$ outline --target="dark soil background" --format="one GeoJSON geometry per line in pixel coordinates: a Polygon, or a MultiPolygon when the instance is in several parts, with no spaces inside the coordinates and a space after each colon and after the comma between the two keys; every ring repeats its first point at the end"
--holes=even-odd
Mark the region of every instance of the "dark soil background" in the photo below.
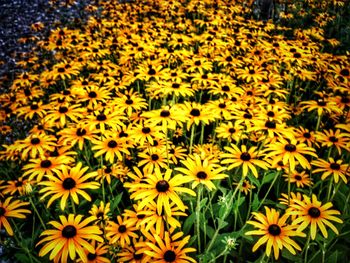
{"type": "MultiPolygon", "coordinates": [[[[67,5],[65,1],[54,1],[50,4],[48,0],[0,0],[0,78],[4,77],[11,78],[16,70],[15,65],[16,62],[23,53],[30,51],[32,47],[31,44],[19,43],[17,39],[24,38],[28,38],[33,36],[44,37],[49,34],[50,30],[58,26],[64,26],[74,20],[82,22],[88,18],[88,14],[85,10],[85,7],[93,1],[87,0],[77,0],[71,5],[67,5]],[[30,28],[32,24],[37,22],[42,22],[46,28],[39,32],[34,32],[30,28]]],[[[1,88],[0,87],[0,92],[3,92],[1,88]]]]}

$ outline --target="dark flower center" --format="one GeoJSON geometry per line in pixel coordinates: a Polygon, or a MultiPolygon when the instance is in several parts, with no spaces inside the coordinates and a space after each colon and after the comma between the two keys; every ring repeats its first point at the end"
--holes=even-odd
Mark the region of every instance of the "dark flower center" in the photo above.
{"type": "Polygon", "coordinates": [[[156,187],[157,191],[160,192],[164,192],[168,191],[169,187],[170,187],[169,183],[165,180],[161,180],[157,182],[156,187]]]}
{"type": "Polygon", "coordinates": [[[268,111],[267,114],[267,116],[272,117],[276,116],[275,115],[275,113],[271,111],[268,111]]]}
{"type": "Polygon", "coordinates": [[[176,256],[175,252],[171,250],[167,250],[164,254],[164,260],[167,262],[174,262],[176,260],[176,256]]]}
{"type": "Polygon", "coordinates": [[[277,236],[281,234],[281,230],[280,226],[279,226],[276,224],[271,224],[268,228],[269,235],[270,234],[274,236],[277,236]]]}
{"type": "Polygon", "coordinates": [[[65,72],[65,68],[61,67],[60,68],[59,67],[57,71],[60,73],[64,73],[65,72]]]}
{"type": "Polygon", "coordinates": [[[121,233],[125,233],[127,229],[125,225],[120,225],[118,228],[118,232],[121,233]]]}
{"type": "Polygon", "coordinates": [[[151,75],[155,75],[156,73],[156,72],[152,67],[150,70],[149,68],[148,74],[151,75]]]}
{"type": "Polygon", "coordinates": [[[104,173],[107,173],[108,174],[112,172],[112,169],[109,167],[108,167],[104,169],[104,173]]]}
{"type": "Polygon", "coordinates": [[[90,92],[89,92],[88,96],[91,98],[96,98],[97,96],[96,92],[92,91],[90,92]]]}
{"type": "Polygon", "coordinates": [[[167,110],[162,110],[160,114],[161,117],[166,117],[170,116],[170,112],[167,110]]]}
{"type": "Polygon", "coordinates": [[[148,127],[143,127],[142,129],[142,133],[146,134],[150,133],[151,129],[148,127]]]}
{"type": "Polygon", "coordinates": [[[337,163],[331,163],[330,166],[331,169],[334,170],[339,170],[340,169],[340,165],[337,163]]]}
{"type": "Polygon", "coordinates": [[[68,112],[68,108],[64,106],[60,106],[59,108],[59,112],[62,114],[67,113],[68,112]]]}
{"type": "Polygon", "coordinates": [[[201,65],[201,61],[197,60],[197,62],[196,60],[194,64],[197,66],[200,66],[201,65]]]}
{"type": "Polygon", "coordinates": [[[30,106],[31,110],[36,110],[40,107],[36,104],[33,104],[30,106]]]}
{"type": "Polygon", "coordinates": [[[151,157],[152,161],[157,161],[159,158],[160,157],[156,154],[152,154],[151,157]]]}
{"type": "Polygon", "coordinates": [[[103,212],[99,212],[96,216],[99,218],[103,218],[104,214],[103,212]]]}
{"type": "Polygon", "coordinates": [[[305,132],[303,135],[303,137],[308,139],[311,138],[311,134],[309,132],[305,132]]]}
{"type": "Polygon", "coordinates": [[[273,121],[266,121],[265,126],[267,128],[271,129],[275,129],[276,127],[276,123],[273,121]]]}
{"type": "Polygon", "coordinates": [[[137,214],[137,217],[138,219],[142,219],[146,216],[143,214],[137,214]]]}
{"type": "Polygon", "coordinates": [[[320,217],[321,213],[321,212],[318,208],[314,207],[311,207],[308,211],[308,215],[312,217],[312,218],[316,218],[320,217]]]}
{"type": "Polygon", "coordinates": [[[318,103],[317,101],[318,106],[319,106],[323,107],[327,105],[327,103],[323,100],[318,100],[318,103]]]}
{"type": "Polygon", "coordinates": [[[0,207],[0,217],[5,215],[6,211],[3,207],[0,207]]]}
{"type": "Polygon", "coordinates": [[[106,115],[102,113],[103,114],[99,114],[97,117],[97,120],[100,121],[105,121],[107,119],[106,115]]]}
{"type": "Polygon", "coordinates": [[[108,146],[109,148],[113,148],[117,147],[118,144],[117,143],[115,140],[112,140],[108,142],[108,146]]]}
{"type": "Polygon", "coordinates": [[[246,119],[252,119],[253,116],[249,113],[246,113],[242,116],[246,119]]]}
{"type": "Polygon", "coordinates": [[[191,115],[195,117],[201,116],[200,115],[200,111],[197,109],[195,108],[191,110],[190,115],[191,115]]]}
{"type": "Polygon", "coordinates": [[[249,74],[253,75],[254,73],[255,75],[255,70],[251,69],[249,70],[249,74]]]}
{"type": "Polygon", "coordinates": [[[198,177],[196,178],[202,179],[206,179],[207,178],[207,174],[203,171],[199,171],[201,172],[198,172],[196,176],[198,177]]]}
{"type": "Polygon", "coordinates": [[[301,181],[302,179],[303,178],[299,175],[295,175],[294,177],[297,181],[301,181]]]}
{"type": "Polygon", "coordinates": [[[65,190],[69,190],[73,189],[76,185],[76,183],[74,179],[70,178],[66,178],[63,182],[63,187],[65,190]]]}
{"type": "Polygon", "coordinates": [[[247,152],[243,152],[240,157],[241,160],[245,161],[249,161],[251,159],[251,155],[247,152]]]}
{"type": "Polygon", "coordinates": [[[77,137],[78,136],[82,136],[86,135],[86,130],[82,128],[78,128],[76,132],[77,137]]]}
{"type": "Polygon", "coordinates": [[[292,144],[289,144],[285,145],[284,149],[289,152],[293,152],[296,151],[296,146],[292,144]]]}
{"type": "Polygon", "coordinates": [[[294,53],[293,56],[295,58],[301,58],[301,54],[297,52],[298,53],[294,53]]]}
{"type": "Polygon", "coordinates": [[[141,260],[143,256],[143,253],[138,254],[134,253],[133,256],[134,259],[137,260],[141,260]]]}
{"type": "Polygon", "coordinates": [[[33,138],[32,140],[31,138],[31,143],[32,145],[36,145],[40,143],[40,139],[38,138],[33,138]]]}
{"type": "Polygon", "coordinates": [[[178,83],[173,83],[172,86],[172,88],[178,89],[180,86],[180,84],[178,83]]]}
{"type": "Polygon", "coordinates": [[[226,104],[225,103],[221,103],[217,106],[220,106],[218,107],[222,109],[226,108],[226,104]]]}
{"type": "Polygon", "coordinates": [[[228,58],[227,56],[225,60],[228,62],[232,62],[232,60],[233,60],[231,56],[228,56],[228,58]]]}
{"type": "Polygon", "coordinates": [[[226,85],[222,87],[222,91],[229,92],[227,91],[231,91],[230,90],[229,86],[226,85]]]}
{"type": "Polygon", "coordinates": [[[62,236],[66,238],[71,238],[75,236],[76,236],[77,232],[76,228],[72,225],[68,225],[64,227],[62,231],[62,236]]]}
{"type": "Polygon", "coordinates": [[[350,98],[348,97],[342,97],[341,99],[341,103],[348,104],[350,102],[350,98]]]}
{"type": "Polygon", "coordinates": [[[88,253],[87,257],[89,261],[92,261],[96,259],[97,258],[97,254],[89,253],[88,253]]]}
{"type": "Polygon", "coordinates": [[[342,69],[340,72],[341,75],[346,77],[350,75],[350,73],[348,69],[342,69]]]}
{"type": "Polygon", "coordinates": [[[23,186],[23,182],[21,181],[17,181],[15,184],[16,187],[19,187],[23,186]]]}
{"type": "Polygon", "coordinates": [[[53,163],[49,160],[45,160],[41,161],[41,164],[40,164],[42,168],[49,168],[52,164],[53,163]]]}
{"type": "Polygon", "coordinates": [[[133,104],[133,100],[129,99],[128,99],[124,102],[128,105],[129,105],[133,104]]]}
{"type": "Polygon", "coordinates": [[[229,130],[229,134],[230,132],[232,134],[236,132],[237,131],[233,128],[229,128],[228,132],[229,130]]]}
{"type": "Polygon", "coordinates": [[[338,142],[338,140],[335,136],[331,136],[330,135],[329,140],[334,143],[337,142],[338,142]]]}
{"type": "Polygon", "coordinates": [[[120,139],[121,138],[126,137],[128,137],[128,134],[123,131],[122,130],[119,134],[120,139]]]}

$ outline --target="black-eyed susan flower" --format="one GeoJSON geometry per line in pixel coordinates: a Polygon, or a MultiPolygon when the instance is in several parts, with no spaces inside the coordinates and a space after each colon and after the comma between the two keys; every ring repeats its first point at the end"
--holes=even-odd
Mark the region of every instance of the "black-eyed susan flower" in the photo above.
{"type": "Polygon", "coordinates": [[[84,250],[85,249],[92,254],[96,253],[95,247],[86,240],[94,240],[103,243],[102,232],[98,226],[88,226],[91,222],[95,220],[92,216],[84,219],[82,215],[69,214],[67,217],[62,215],[58,217],[60,221],[51,221],[48,223],[56,229],[45,230],[40,236],[47,236],[43,238],[37,243],[37,246],[41,244],[46,243],[40,250],[39,256],[43,257],[50,252],[49,258],[56,263],[61,262],[67,262],[68,256],[72,260],[79,258],[84,262],[87,262],[87,256],[84,250]]]}
{"type": "Polygon", "coordinates": [[[271,209],[265,206],[265,214],[254,212],[252,213],[256,221],[247,220],[247,223],[252,225],[259,229],[246,232],[245,235],[262,235],[253,247],[252,252],[256,251],[260,246],[266,243],[266,255],[270,256],[272,249],[276,260],[279,258],[279,254],[281,249],[285,248],[294,255],[296,255],[296,250],[301,250],[301,247],[290,237],[298,236],[305,237],[306,235],[300,231],[296,230],[297,227],[294,225],[289,225],[286,223],[289,216],[288,214],[284,214],[284,215],[280,217],[280,213],[274,209],[271,209]]]}
{"type": "Polygon", "coordinates": [[[342,132],[338,129],[334,131],[335,130],[329,129],[331,130],[324,130],[321,132],[316,133],[315,136],[317,140],[321,145],[321,146],[331,148],[331,147],[335,147],[338,151],[339,155],[341,154],[342,149],[347,150],[345,151],[350,152],[350,148],[348,145],[350,141],[350,137],[348,133],[342,132]]]}
{"type": "Polygon", "coordinates": [[[186,193],[195,196],[195,192],[193,190],[180,186],[193,180],[191,176],[178,174],[179,175],[172,176],[172,170],[168,169],[163,174],[159,169],[155,169],[152,174],[148,174],[143,180],[138,183],[125,183],[124,186],[130,189],[132,193],[130,197],[135,200],[141,200],[138,205],[138,208],[141,209],[147,205],[151,200],[156,200],[157,206],[157,211],[160,216],[164,210],[167,215],[171,215],[171,208],[170,203],[173,202],[178,206],[181,211],[185,211],[186,207],[181,199],[178,195],[178,193],[186,193]]]}
{"type": "Polygon", "coordinates": [[[42,135],[31,135],[26,138],[27,139],[21,140],[16,142],[16,147],[18,151],[21,151],[21,155],[24,160],[28,157],[35,158],[39,156],[43,156],[45,151],[52,151],[55,149],[56,143],[56,139],[54,136],[50,135],[40,134],[42,135]]]}
{"type": "Polygon", "coordinates": [[[105,243],[97,243],[94,239],[93,241],[92,239],[91,244],[95,249],[95,252],[93,253],[89,252],[89,250],[85,248],[84,250],[86,255],[87,261],[85,261],[81,258],[78,259],[77,262],[96,263],[109,263],[111,262],[109,258],[107,258],[107,255],[109,250],[109,246],[104,244],[105,243]]]}
{"type": "Polygon", "coordinates": [[[18,218],[23,219],[27,216],[24,214],[28,214],[32,212],[28,209],[24,209],[23,206],[29,205],[29,203],[18,200],[13,200],[12,202],[13,197],[7,197],[4,201],[0,200],[0,230],[4,227],[7,233],[11,236],[14,234],[11,226],[8,220],[10,218],[18,218]]]}
{"type": "Polygon", "coordinates": [[[83,190],[88,189],[98,189],[100,185],[98,182],[88,181],[89,179],[94,178],[97,174],[97,172],[86,173],[89,167],[83,167],[81,162],[76,165],[77,166],[71,167],[63,166],[61,171],[57,171],[55,175],[47,175],[46,178],[48,179],[43,181],[38,184],[43,187],[38,193],[42,194],[41,199],[45,199],[46,197],[51,195],[51,197],[47,203],[48,208],[55,200],[60,199],[60,203],[61,211],[65,209],[68,197],[71,197],[75,204],[79,204],[79,199],[78,195],[81,195],[85,200],[91,201],[91,197],[83,190]]]}
{"type": "Polygon", "coordinates": [[[265,157],[273,157],[272,164],[273,165],[281,161],[285,164],[289,163],[290,169],[291,171],[295,170],[296,164],[296,159],[300,165],[304,168],[311,169],[310,162],[306,159],[304,155],[309,155],[317,158],[316,149],[309,147],[303,143],[298,143],[295,139],[290,141],[283,139],[279,138],[277,143],[267,145],[265,150],[266,154],[265,157]]]}
{"type": "Polygon", "coordinates": [[[338,231],[331,221],[339,223],[344,223],[341,219],[336,216],[341,214],[339,211],[333,209],[329,209],[334,205],[330,202],[326,202],[328,203],[322,205],[322,202],[317,200],[317,197],[314,193],[311,198],[306,195],[303,195],[303,200],[301,201],[296,199],[290,206],[293,210],[286,212],[290,215],[294,215],[298,217],[291,223],[298,227],[297,231],[303,231],[306,227],[310,226],[310,232],[312,241],[316,238],[317,231],[318,227],[325,238],[329,237],[325,226],[329,227],[338,235],[338,231]]]}
{"type": "Polygon", "coordinates": [[[226,169],[219,165],[211,162],[206,157],[203,161],[198,154],[194,154],[189,156],[189,158],[180,162],[186,167],[176,167],[175,170],[178,171],[191,179],[192,183],[192,190],[200,184],[204,185],[210,190],[217,188],[211,180],[216,180],[223,179],[229,176],[225,175],[227,174],[221,173],[226,169]]]}
{"type": "Polygon", "coordinates": [[[350,176],[349,164],[345,164],[342,159],[339,159],[335,160],[334,158],[330,157],[329,156],[328,161],[320,158],[311,162],[312,165],[319,168],[317,168],[312,170],[312,173],[322,173],[321,178],[323,180],[330,176],[333,176],[335,184],[339,182],[339,178],[343,180],[345,184],[346,183],[348,182],[347,177],[350,176]]]}
{"type": "Polygon", "coordinates": [[[170,234],[167,230],[161,238],[158,234],[154,236],[156,243],[150,242],[146,242],[148,248],[143,252],[153,258],[157,262],[162,263],[166,263],[170,262],[175,263],[196,262],[197,261],[186,254],[197,251],[193,248],[187,248],[185,247],[189,241],[190,236],[183,237],[183,233],[181,232],[170,234]]]}
{"type": "Polygon", "coordinates": [[[106,156],[105,157],[105,160],[111,163],[114,163],[116,157],[119,161],[123,160],[123,154],[129,155],[130,153],[128,149],[131,145],[129,145],[127,140],[125,138],[121,138],[115,133],[108,131],[106,131],[103,136],[101,136],[100,140],[94,139],[92,140],[93,146],[90,148],[95,151],[94,157],[98,157],[102,155],[106,156]]]}
{"type": "Polygon", "coordinates": [[[306,173],[306,171],[299,172],[297,171],[293,171],[293,172],[286,174],[283,175],[283,177],[288,177],[284,180],[287,181],[289,181],[291,183],[295,183],[297,187],[303,188],[306,186],[310,186],[313,184],[311,179],[308,173],[306,173]]]}
{"type": "Polygon", "coordinates": [[[122,247],[124,247],[131,244],[131,238],[137,238],[138,236],[136,232],[137,228],[133,225],[131,221],[126,221],[124,217],[123,219],[121,216],[117,216],[117,222],[110,221],[108,226],[106,228],[106,236],[108,239],[110,244],[117,244],[121,246],[122,247]]]}
{"type": "Polygon", "coordinates": [[[220,156],[224,159],[220,162],[223,164],[228,165],[227,169],[231,169],[237,167],[242,166],[242,174],[245,178],[248,174],[249,169],[253,174],[254,176],[258,178],[258,172],[255,166],[259,167],[266,170],[268,166],[268,163],[262,160],[259,160],[259,153],[256,147],[252,146],[248,151],[246,145],[241,145],[241,149],[237,146],[233,144],[230,145],[232,146],[223,148],[229,153],[224,153],[220,156]]]}
{"type": "Polygon", "coordinates": [[[103,201],[100,201],[99,206],[98,206],[95,204],[93,204],[89,212],[90,215],[95,218],[95,222],[98,224],[103,225],[109,220],[110,216],[110,204],[109,202],[105,204],[103,201]]]}

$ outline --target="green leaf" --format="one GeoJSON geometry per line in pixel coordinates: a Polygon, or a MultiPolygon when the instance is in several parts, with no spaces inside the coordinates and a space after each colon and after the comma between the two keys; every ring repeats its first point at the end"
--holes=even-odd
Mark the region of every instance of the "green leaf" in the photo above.
{"type": "Polygon", "coordinates": [[[218,228],[221,229],[227,226],[228,224],[228,223],[220,218],[217,218],[218,224],[218,228]]]}
{"type": "Polygon", "coordinates": [[[188,216],[184,222],[183,227],[183,232],[185,235],[188,234],[193,225],[195,221],[195,213],[193,213],[189,216],[188,216]]]}
{"type": "Polygon", "coordinates": [[[263,177],[261,185],[263,185],[267,183],[272,182],[274,178],[278,175],[277,173],[273,172],[274,173],[270,173],[266,175],[263,177]]]}
{"type": "Polygon", "coordinates": [[[257,194],[254,194],[252,205],[252,211],[256,211],[260,203],[259,199],[257,194]]]}
{"type": "Polygon", "coordinates": [[[115,211],[115,210],[119,204],[122,198],[123,194],[123,192],[121,192],[121,193],[114,197],[115,198],[111,200],[111,203],[110,208],[111,206],[111,211],[115,211]]]}
{"type": "Polygon", "coordinates": [[[18,261],[23,263],[27,263],[30,262],[30,261],[29,257],[25,254],[19,253],[15,253],[15,256],[18,261]]]}
{"type": "Polygon", "coordinates": [[[256,177],[249,173],[248,174],[247,176],[248,178],[251,183],[259,188],[261,185],[259,181],[256,177]]]}

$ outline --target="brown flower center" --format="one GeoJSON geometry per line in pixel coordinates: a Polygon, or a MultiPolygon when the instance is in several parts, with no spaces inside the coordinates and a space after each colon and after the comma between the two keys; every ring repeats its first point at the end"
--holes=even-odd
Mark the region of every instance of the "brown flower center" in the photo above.
{"type": "Polygon", "coordinates": [[[160,157],[156,154],[152,154],[151,157],[152,161],[157,161],[159,158],[160,157]]]}
{"type": "Polygon", "coordinates": [[[284,149],[289,152],[293,152],[296,151],[296,146],[292,144],[289,144],[285,145],[284,149]]]}
{"type": "Polygon", "coordinates": [[[169,187],[170,187],[169,183],[165,180],[161,180],[157,182],[156,187],[157,191],[160,192],[164,192],[168,191],[169,187]]]}
{"type": "Polygon", "coordinates": [[[312,218],[316,218],[320,217],[321,213],[321,212],[318,208],[314,207],[311,207],[308,211],[308,215],[312,217],[312,218]]]}
{"type": "Polygon", "coordinates": [[[249,161],[251,159],[251,155],[247,152],[243,152],[240,157],[241,160],[245,161],[249,161]]]}
{"type": "Polygon", "coordinates": [[[196,178],[202,179],[206,179],[207,177],[207,176],[206,172],[202,171],[201,171],[199,172],[198,172],[196,176],[198,177],[196,178]]]}
{"type": "Polygon", "coordinates": [[[200,112],[199,109],[194,108],[194,109],[191,110],[190,115],[195,116],[193,117],[197,117],[200,116],[200,112]]]}
{"type": "Polygon", "coordinates": [[[91,98],[96,98],[97,96],[96,92],[92,91],[90,92],[89,92],[88,96],[91,98]]]}
{"type": "Polygon", "coordinates": [[[148,127],[143,127],[142,129],[142,133],[146,134],[150,133],[151,129],[148,127]]]}
{"type": "Polygon", "coordinates": [[[125,233],[127,229],[125,225],[120,225],[118,228],[118,232],[121,233],[125,233]]]}
{"type": "Polygon", "coordinates": [[[330,166],[331,169],[334,170],[339,170],[340,169],[340,165],[337,163],[331,163],[330,166]]]}
{"type": "Polygon", "coordinates": [[[89,261],[92,261],[96,259],[97,258],[97,254],[93,253],[95,254],[91,253],[88,253],[87,257],[89,261]]]}
{"type": "Polygon", "coordinates": [[[40,139],[38,138],[33,138],[32,140],[31,138],[31,143],[32,145],[36,145],[40,143],[40,139]]]}
{"type": "Polygon", "coordinates": [[[331,136],[330,135],[329,140],[334,143],[337,142],[338,142],[338,140],[335,136],[331,136]]]}
{"type": "Polygon", "coordinates": [[[60,106],[59,109],[59,113],[63,114],[68,112],[68,108],[64,106],[60,106]]]}
{"type": "Polygon", "coordinates": [[[162,110],[160,114],[161,117],[169,117],[170,116],[170,112],[167,110],[162,110]]]}
{"type": "Polygon", "coordinates": [[[274,236],[277,236],[281,234],[281,230],[280,226],[279,226],[276,224],[271,224],[268,228],[269,235],[270,234],[274,236]]]}
{"type": "Polygon", "coordinates": [[[109,148],[113,148],[117,147],[118,144],[117,143],[115,140],[112,140],[108,142],[108,146],[109,148]]]}
{"type": "Polygon", "coordinates": [[[5,215],[6,211],[3,207],[0,207],[0,217],[5,215]]]}
{"type": "Polygon", "coordinates": [[[174,262],[176,260],[176,256],[175,252],[171,250],[167,250],[164,254],[164,260],[167,262],[174,262]]]}
{"type": "Polygon", "coordinates": [[[76,132],[77,137],[78,136],[82,136],[86,135],[86,130],[82,128],[78,128],[76,132]]]}
{"type": "Polygon", "coordinates": [[[40,167],[41,166],[43,168],[49,168],[52,164],[53,163],[49,160],[45,160],[41,161],[40,167]]]}
{"type": "Polygon", "coordinates": [[[276,123],[273,121],[266,121],[265,126],[267,128],[271,129],[275,129],[276,127],[276,123]]]}
{"type": "Polygon", "coordinates": [[[62,231],[62,236],[66,238],[74,238],[72,237],[76,236],[77,232],[76,228],[72,225],[68,225],[64,227],[62,231]]]}
{"type": "Polygon", "coordinates": [[[97,117],[96,117],[98,121],[105,121],[107,118],[105,114],[101,113],[102,114],[97,115],[97,117]]]}
{"type": "Polygon", "coordinates": [[[63,182],[63,187],[65,190],[69,190],[73,189],[76,185],[76,184],[75,180],[69,177],[70,178],[66,178],[63,182]]]}

